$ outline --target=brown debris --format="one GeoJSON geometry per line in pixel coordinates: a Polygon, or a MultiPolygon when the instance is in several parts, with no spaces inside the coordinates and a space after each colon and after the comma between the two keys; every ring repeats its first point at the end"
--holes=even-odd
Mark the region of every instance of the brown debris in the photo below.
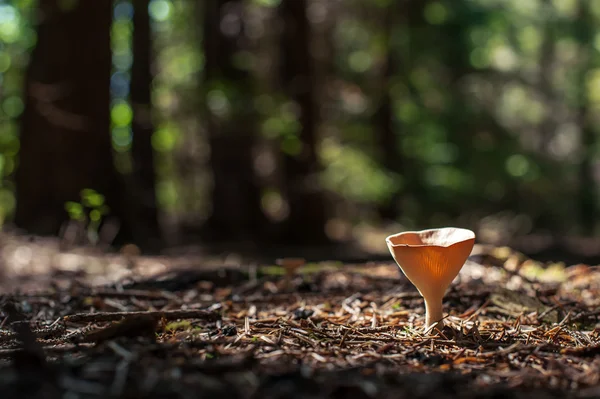
{"type": "MultiPolygon", "coordinates": [[[[78,397],[179,397],[175,393],[187,392],[187,397],[273,398],[278,397],[332,397],[422,398],[430,396],[476,398],[499,396],[538,398],[574,395],[600,389],[600,332],[599,317],[600,269],[592,267],[548,271],[524,260],[521,267],[467,263],[444,298],[445,328],[436,335],[424,334],[423,300],[390,259],[389,263],[331,267],[312,264],[295,270],[285,285],[285,273],[274,273],[272,268],[202,269],[162,271],[155,277],[129,275],[125,282],[120,272],[102,277],[100,285],[90,274],[80,274],[76,281],[68,274],[55,274],[48,280],[35,280],[36,291],[8,293],[5,298],[15,305],[4,309],[5,318],[0,319],[0,359],[13,359],[31,350],[46,362],[39,372],[60,376],[60,392],[69,392],[78,397]]],[[[0,366],[0,392],[8,399],[16,382],[8,363],[0,366]]],[[[27,277],[20,280],[30,287],[27,277]]],[[[122,268],[131,270],[126,261],[122,268]]]]}
{"type": "Polygon", "coordinates": [[[140,314],[132,316],[126,317],[121,321],[110,325],[102,329],[88,332],[83,335],[83,342],[94,342],[98,343],[121,337],[135,337],[144,336],[154,338],[158,322],[158,318],[149,314],[140,314]]]}

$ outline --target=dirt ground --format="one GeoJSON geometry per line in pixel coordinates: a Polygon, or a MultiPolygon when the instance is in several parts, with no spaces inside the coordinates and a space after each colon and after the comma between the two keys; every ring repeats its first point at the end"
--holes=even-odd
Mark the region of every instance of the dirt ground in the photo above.
{"type": "Polygon", "coordinates": [[[308,264],[293,272],[276,265],[188,256],[147,258],[131,253],[108,255],[86,251],[65,251],[56,246],[15,241],[4,245],[0,332],[0,390],[2,398],[391,398],[526,398],[600,397],[600,269],[592,265],[542,264],[506,248],[478,246],[444,298],[445,329],[434,335],[423,333],[424,309],[422,298],[392,262],[349,264],[334,261],[308,264]]]}

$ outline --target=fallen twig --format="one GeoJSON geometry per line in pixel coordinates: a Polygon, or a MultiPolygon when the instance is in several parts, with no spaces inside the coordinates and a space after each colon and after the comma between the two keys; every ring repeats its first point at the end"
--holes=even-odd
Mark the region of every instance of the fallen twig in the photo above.
{"type": "Polygon", "coordinates": [[[114,321],[129,317],[149,316],[157,318],[164,318],[165,320],[188,319],[201,319],[207,321],[216,321],[221,319],[221,315],[219,313],[202,310],[179,310],[157,311],[122,312],[109,312],[87,313],[82,313],[64,316],[63,321],[72,323],[91,322],[99,322],[114,321]]]}

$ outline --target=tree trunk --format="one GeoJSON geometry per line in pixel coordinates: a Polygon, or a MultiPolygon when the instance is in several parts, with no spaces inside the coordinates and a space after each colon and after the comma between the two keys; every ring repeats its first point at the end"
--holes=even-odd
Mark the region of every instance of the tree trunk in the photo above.
{"type": "Polygon", "coordinates": [[[579,96],[578,113],[577,117],[581,130],[581,139],[582,153],[579,164],[579,209],[580,223],[583,233],[587,235],[592,235],[596,227],[598,210],[597,206],[598,200],[596,182],[593,175],[594,161],[594,149],[596,142],[596,135],[590,122],[589,109],[589,104],[586,91],[586,77],[591,67],[591,57],[593,34],[593,22],[590,17],[588,1],[579,0],[578,21],[576,28],[575,36],[578,40],[583,51],[588,51],[583,56],[584,60],[579,68],[579,82],[578,86],[579,96]]]}
{"type": "Polygon", "coordinates": [[[153,77],[151,72],[152,60],[152,42],[149,12],[148,13],[149,0],[134,0],[133,31],[133,59],[131,83],[131,100],[133,111],[133,120],[132,124],[133,136],[132,146],[133,176],[136,190],[132,194],[137,197],[136,224],[139,224],[139,234],[144,241],[157,245],[160,241],[160,230],[158,221],[155,186],[156,180],[154,161],[154,153],[151,141],[154,129],[151,117],[151,86],[153,77]]]}
{"type": "Polygon", "coordinates": [[[40,0],[38,8],[40,20],[37,32],[38,43],[32,53],[25,79],[25,109],[21,120],[19,165],[15,177],[17,202],[15,224],[31,233],[38,234],[57,234],[68,217],[64,207],[66,201],[79,201],[81,189],[91,188],[104,195],[112,214],[121,222],[120,239],[127,240],[130,235],[121,203],[122,191],[113,162],[110,133],[109,93],[111,66],[110,30],[113,6],[112,1],[79,1],[66,10],[60,0],[40,0]]]}
{"type": "Polygon", "coordinates": [[[318,184],[318,175],[320,168],[317,153],[317,144],[318,110],[315,103],[315,78],[313,60],[310,49],[310,25],[307,15],[307,0],[282,0],[279,11],[283,25],[281,43],[281,65],[280,72],[283,89],[288,98],[294,101],[297,107],[301,129],[298,135],[300,146],[298,153],[284,153],[285,191],[289,205],[289,215],[286,221],[284,239],[294,244],[319,244],[328,242],[325,232],[325,226],[327,215],[323,193],[318,184]]]}
{"type": "MultiPolygon", "coordinates": [[[[390,82],[395,66],[391,41],[394,19],[393,15],[394,7],[390,6],[385,9],[386,13],[384,17],[385,22],[383,35],[386,52],[386,58],[382,67],[381,74],[380,89],[382,93],[377,110],[374,115],[374,124],[378,132],[378,142],[381,153],[383,166],[388,170],[394,172],[401,172],[403,167],[403,155],[398,142],[394,128],[394,116],[392,108],[392,100],[390,92],[390,82]]],[[[400,199],[400,192],[396,191],[386,203],[379,207],[379,214],[383,219],[390,220],[394,220],[398,218],[399,214],[398,203],[400,199]]]]}
{"type": "Polygon", "coordinates": [[[212,212],[205,226],[207,238],[219,240],[259,239],[268,222],[261,206],[261,194],[254,171],[253,158],[253,151],[256,141],[257,122],[253,106],[253,80],[248,70],[235,61],[237,53],[244,49],[246,39],[243,12],[244,2],[240,0],[213,0],[200,2],[204,5],[204,52],[205,56],[204,87],[205,114],[211,151],[210,166],[213,176],[212,201],[212,212]]]}

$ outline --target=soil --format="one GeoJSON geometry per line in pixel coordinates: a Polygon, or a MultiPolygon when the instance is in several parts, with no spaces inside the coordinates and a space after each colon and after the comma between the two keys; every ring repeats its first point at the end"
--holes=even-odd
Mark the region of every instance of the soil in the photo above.
{"type": "Polygon", "coordinates": [[[478,247],[444,297],[445,329],[434,333],[423,332],[424,310],[422,298],[391,261],[354,264],[335,262],[310,263],[288,274],[281,266],[212,260],[189,256],[176,258],[93,254],[82,252],[46,251],[22,242],[5,247],[0,326],[0,390],[3,398],[427,398],[529,398],[600,397],[600,269],[586,264],[571,265],[536,262],[506,248],[478,247]]]}

